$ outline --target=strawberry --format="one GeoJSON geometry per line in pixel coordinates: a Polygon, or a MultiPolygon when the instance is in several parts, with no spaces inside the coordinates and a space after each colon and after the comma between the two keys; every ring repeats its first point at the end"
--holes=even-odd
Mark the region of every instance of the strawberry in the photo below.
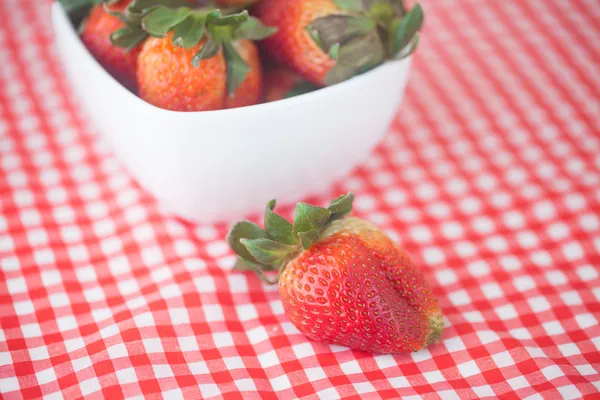
{"type": "Polygon", "coordinates": [[[335,84],[372,68],[391,58],[401,58],[413,53],[418,43],[418,32],[424,19],[422,9],[418,4],[408,14],[399,0],[263,0],[253,10],[254,14],[266,24],[277,28],[277,33],[264,41],[263,46],[268,57],[291,68],[313,83],[320,86],[335,84]]]}
{"type": "Polygon", "coordinates": [[[262,88],[262,70],[258,50],[252,40],[262,39],[274,31],[248,15],[247,11],[223,16],[220,10],[205,8],[194,9],[187,6],[179,7],[156,6],[142,9],[143,0],[134,0],[131,7],[132,15],[127,18],[131,32],[126,32],[122,41],[120,34],[113,34],[113,42],[123,46],[129,46],[128,37],[135,37],[136,32],[149,36],[140,53],[137,66],[137,81],[141,98],[159,107],[177,111],[203,111],[246,106],[259,102],[262,88]]]}
{"type": "Polygon", "coordinates": [[[274,212],[275,200],[270,201],[265,210],[265,230],[250,221],[242,221],[233,225],[228,234],[228,243],[238,257],[237,269],[255,271],[266,283],[277,283],[280,298],[286,315],[300,332],[311,339],[376,353],[394,353],[420,350],[440,340],[443,329],[443,319],[439,305],[424,276],[407,253],[398,246],[382,231],[368,221],[350,216],[354,195],[350,193],[333,200],[328,208],[315,207],[305,203],[297,203],[293,224],[274,212]],[[274,279],[268,274],[275,274],[274,279]]]}
{"type": "MultiPolygon", "coordinates": [[[[125,24],[117,17],[108,13],[101,4],[94,6],[80,28],[82,41],[90,52],[108,72],[130,89],[135,87],[137,58],[141,49],[140,43],[136,43],[131,49],[126,49],[117,47],[112,44],[109,37],[111,33],[125,27],[125,24]]],[[[113,11],[124,11],[130,0],[124,0],[110,6],[113,11]]]]}
{"type": "Polygon", "coordinates": [[[293,71],[287,68],[280,66],[272,66],[266,70],[265,74],[264,95],[264,102],[271,102],[310,92],[316,89],[316,88],[293,71]]]}

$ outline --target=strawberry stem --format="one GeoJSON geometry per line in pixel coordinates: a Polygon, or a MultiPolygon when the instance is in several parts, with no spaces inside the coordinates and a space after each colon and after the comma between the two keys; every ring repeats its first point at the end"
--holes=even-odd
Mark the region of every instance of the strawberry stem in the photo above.
{"type": "Polygon", "coordinates": [[[279,277],[289,262],[295,258],[303,251],[309,248],[320,239],[321,232],[325,229],[335,220],[343,218],[351,212],[354,198],[352,192],[338,197],[331,202],[327,208],[318,207],[301,202],[296,205],[294,220],[293,224],[274,212],[276,201],[272,200],[266,205],[264,221],[265,229],[249,221],[242,221],[233,225],[227,236],[227,240],[230,247],[239,258],[234,269],[243,270],[253,270],[265,283],[274,284],[278,282],[279,277]],[[268,277],[264,272],[277,271],[273,278],[268,277]]]}

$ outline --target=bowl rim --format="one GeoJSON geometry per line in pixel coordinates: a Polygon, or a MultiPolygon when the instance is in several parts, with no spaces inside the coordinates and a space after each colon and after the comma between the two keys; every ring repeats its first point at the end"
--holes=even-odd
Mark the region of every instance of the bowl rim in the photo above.
{"type": "MultiPolygon", "coordinates": [[[[228,109],[211,110],[203,111],[177,111],[161,108],[148,102],[129,90],[105,69],[88,50],[83,43],[65,11],[59,2],[53,2],[52,7],[53,23],[67,24],[67,29],[71,35],[76,37],[79,50],[83,51],[87,59],[102,71],[112,82],[124,96],[128,96],[141,107],[167,115],[177,116],[212,115],[253,112],[264,109],[266,111],[278,108],[299,106],[304,103],[314,101],[326,96],[333,96],[337,92],[348,90],[365,83],[371,76],[381,72],[382,69],[386,69],[397,66],[403,63],[411,64],[413,54],[400,60],[388,60],[374,68],[335,85],[320,88],[316,90],[296,96],[275,101],[228,109]]],[[[55,36],[57,30],[56,25],[54,27],[55,36]]]]}

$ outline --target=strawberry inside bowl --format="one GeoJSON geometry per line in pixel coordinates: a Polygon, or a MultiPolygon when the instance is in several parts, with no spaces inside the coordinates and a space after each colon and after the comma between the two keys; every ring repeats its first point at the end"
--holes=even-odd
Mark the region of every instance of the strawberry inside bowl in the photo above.
{"type": "Polygon", "coordinates": [[[108,139],[113,149],[132,176],[167,208],[179,216],[194,221],[212,222],[233,219],[261,209],[268,199],[276,197],[283,203],[290,203],[305,196],[322,193],[334,182],[366,158],[386,132],[402,100],[411,65],[411,57],[386,62],[373,69],[342,82],[305,94],[268,103],[215,111],[179,112],[156,107],[135,95],[109,74],[95,59],[81,41],[67,14],[57,2],[51,7],[57,47],[69,80],[97,131],[108,139]]]}

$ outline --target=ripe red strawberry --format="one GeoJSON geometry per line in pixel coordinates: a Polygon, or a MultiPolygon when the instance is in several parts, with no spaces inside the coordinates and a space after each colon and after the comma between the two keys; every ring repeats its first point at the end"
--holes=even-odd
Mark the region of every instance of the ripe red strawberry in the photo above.
{"type": "Polygon", "coordinates": [[[420,28],[422,21],[422,9],[417,5],[409,14],[405,11],[401,0],[364,0],[360,1],[332,0],[262,0],[252,12],[266,24],[278,28],[277,33],[264,41],[264,48],[268,57],[291,68],[313,83],[320,86],[334,84],[379,65],[386,59],[398,56],[403,57],[411,53],[418,42],[417,32],[420,28]]]}
{"type": "MultiPolygon", "coordinates": [[[[132,20],[138,22],[129,26],[133,34],[128,33],[124,37],[135,36],[135,32],[153,36],[146,41],[138,58],[137,71],[137,81],[141,98],[159,107],[176,111],[202,111],[245,106],[257,103],[260,99],[262,87],[262,70],[258,50],[252,40],[260,40],[274,32],[244,11],[236,14],[222,15],[218,9],[193,9],[189,7],[168,7],[159,6],[144,10],[132,20]]],[[[113,35],[113,40],[123,47],[129,44],[127,40],[122,41],[113,35]]],[[[136,4],[135,0],[131,7],[135,10],[136,4]]]]}
{"type": "Polygon", "coordinates": [[[316,88],[293,71],[287,68],[279,66],[272,66],[265,71],[264,98],[265,103],[275,101],[309,92],[315,90],[316,88]]]}
{"type": "MultiPolygon", "coordinates": [[[[141,45],[139,43],[128,51],[124,48],[120,48],[112,44],[110,40],[110,35],[114,32],[125,27],[125,25],[118,17],[111,15],[104,9],[103,5],[100,4],[93,7],[82,26],[81,39],[91,53],[103,66],[107,71],[126,86],[132,88],[135,86],[136,66],[137,58],[141,49],[141,45]]],[[[111,10],[118,11],[124,11],[130,0],[124,0],[110,6],[111,10]]]]}
{"type": "Polygon", "coordinates": [[[347,216],[352,207],[352,193],[334,200],[327,209],[298,202],[293,225],[282,217],[274,213],[275,201],[271,201],[265,210],[265,230],[246,220],[234,225],[228,235],[229,245],[238,256],[237,269],[253,270],[268,283],[278,282],[279,293],[286,315],[299,331],[311,339],[346,346],[354,349],[379,353],[394,353],[420,350],[439,340],[443,329],[443,319],[439,305],[422,273],[413,263],[410,257],[383,232],[368,221],[347,216]],[[270,270],[277,274],[274,281],[266,277],[270,270]]]}

